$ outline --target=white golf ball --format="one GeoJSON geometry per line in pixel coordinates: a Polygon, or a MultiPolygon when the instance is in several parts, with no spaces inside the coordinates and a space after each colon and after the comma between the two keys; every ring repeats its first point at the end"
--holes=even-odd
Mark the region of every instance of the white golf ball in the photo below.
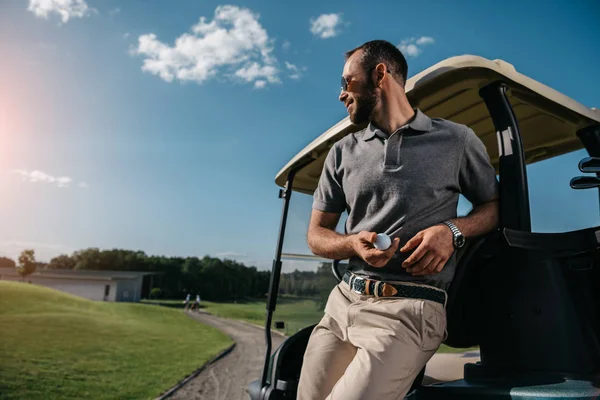
{"type": "Polygon", "coordinates": [[[386,234],[382,233],[378,234],[374,243],[375,244],[373,244],[375,248],[382,251],[386,250],[390,247],[392,242],[391,241],[390,237],[386,234]]]}

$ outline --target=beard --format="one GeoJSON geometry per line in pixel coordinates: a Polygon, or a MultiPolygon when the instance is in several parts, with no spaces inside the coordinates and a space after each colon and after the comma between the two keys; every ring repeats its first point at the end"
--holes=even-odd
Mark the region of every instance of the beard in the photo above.
{"type": "Polygon", "coordinates": [[[356,125],[361,125],[367,123],[371,121],[373,111],[378,101],[378,97],[374,87],[371,87],[373,85],[369,85],[370,87],[364,90],[360,95],[355,97],[355,111],[349,115],[351,122],[356,125]]]}

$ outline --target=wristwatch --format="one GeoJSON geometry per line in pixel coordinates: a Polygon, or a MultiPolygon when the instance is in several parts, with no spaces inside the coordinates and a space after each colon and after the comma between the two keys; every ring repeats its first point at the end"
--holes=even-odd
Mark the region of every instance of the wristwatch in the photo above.
{"type": "Polygon", "coordinates": [[[454,247],[458,249],[459,248],[463,247],[465,243],[465,238],[462,233],[456,226],[455,224],[450,221],[445,221],[442,223],[449,227],[452,232],[453,236],[453,241],[454,247]]]}

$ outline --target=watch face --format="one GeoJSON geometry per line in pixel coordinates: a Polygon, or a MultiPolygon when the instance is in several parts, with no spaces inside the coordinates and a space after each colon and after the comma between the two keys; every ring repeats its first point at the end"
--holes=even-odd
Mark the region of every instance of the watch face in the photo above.
{"type": "Polygon", "coordinates": [[[456,246],[458,247],[462,247],[465,243],[465,239],[463,235],[460,235],[456,237],[456,246]]]}

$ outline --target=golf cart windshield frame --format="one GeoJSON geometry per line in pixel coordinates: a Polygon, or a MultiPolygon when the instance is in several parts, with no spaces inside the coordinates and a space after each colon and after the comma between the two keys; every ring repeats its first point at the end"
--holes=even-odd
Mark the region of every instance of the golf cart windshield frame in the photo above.
{"type": "Polygon", "coordinates": [[[499,205],[500,211],[500,228],[509,228],[527,232],[531,231],[531,225],[526,165],[523,152],[522,138],[514,112],[506,95],[507,85],[502,82],[495,82],[481,89],[479,94],[484,100],[494,124],[498,141],[499,159],[500,193],[501,201],[499,205]]]}
{"type": "Polygon", "coordinates": [[[288,175],[286,184],[284,189],[279,191],[279,198],[283,198],[284,201],[275,255],[272,266],[266,310],[265,335],[266,344],[265,359],[261,381],[261,387],[265,388],[267,379],[269,367],[269,360],[272,348],[271,327],[272,317],[276,307],[277,297],[279,290],[279,286],[282,264],[282,254],[288,211],[292,193],[293,181],[297,172],[313,160],[309,160],[304,163],[300,164],[295,168],[291,169],[288,175]]]}

